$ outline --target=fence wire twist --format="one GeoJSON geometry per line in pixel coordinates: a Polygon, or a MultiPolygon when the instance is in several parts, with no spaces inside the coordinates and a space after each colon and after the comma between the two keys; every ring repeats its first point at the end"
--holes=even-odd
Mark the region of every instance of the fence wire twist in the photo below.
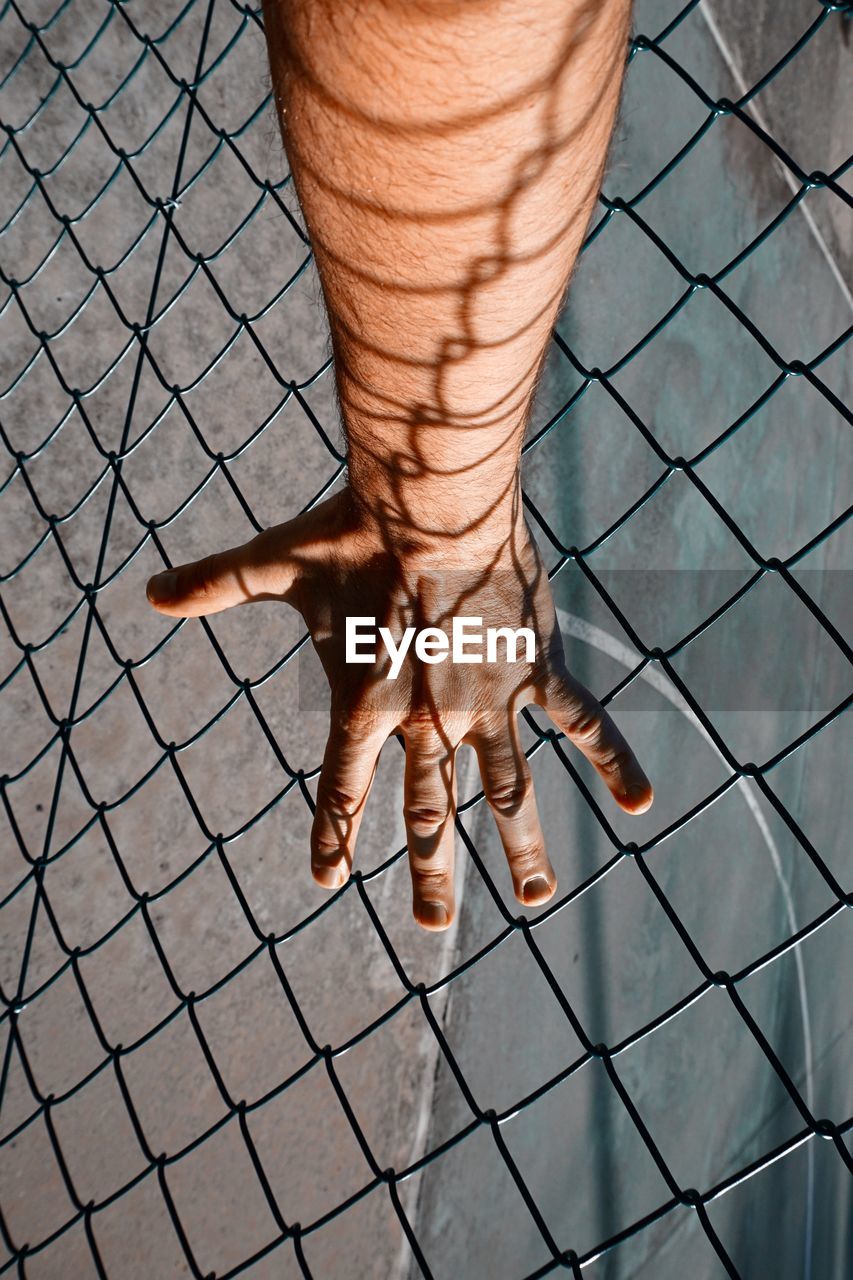
{"type": "Polygon", "coordinates": [[[2,580],[18,577],[47,543],[52,543],[79,598],[57,627],[36,644],[19,635],[6,603],[0,600],[3,621],[18,657],[0,686],[0,693],[24,670],[54,732],[24,768],[0,779],[3,807],[20,856],[20,877],[0,903],[4,911],[26,891],[35,891],[15,987],[0,991],[6,1035],[0,1101],[16,1054],[32,1095],[32,1111],[0,1139],[6,1150],[30,1126],[43,1125],[75,1212],[42,1239],[20,1240],[0,1215],[0,1229],[9,1256],[0,1271],[27,1275],[27,1263],[81,1223],[97,1275],[108,1276],[98,1245],[98,1216],[145,1179],[156,1179],[191,1273],[203,1277],[170,1189],[169,1170],[226,1125],[237,1125],[278,1232],[251,1256],[217,1277],[228,1280],[281,1248],[291,1247],[303,1275],[311,1275],[303,1242],[365,1196],[384,1187],[421,1273],[432,1274],[399,1193],[400,1184],[478,1130],[487,1130],[551,1256],[527,1280],[563,1269],[579,1278],[586,1264],[681,1206],[690,1207],[729,1276],[739,1275],[706,1212],[709,1203],[814,1138],[829,1140],[850,1174],[853,1160],[845,1142],[853,1117],[816,1117],[747,1007],[739,990],[744,979],[799,946],[853,901],[769,783],[767,774],[847,709],[849,696],[763,763],[738,761],[673,664],[673,659],[768,575],[779,575],[849,662],[851,648],[791,570],[846,521],[846,511],[787,558],[765,560],[699,474],[700,464],[744,426],[792,378],[804,378],[849,423],[852,415],[821,376],[821,367],[850,337],[848,329],[810,361],[787,360],[725,292],[725,279],[818,188],[851,205],[842,182],[851,161],[830,172],[805,172],[748,110],[750,102],[825,26],[850,18],[851,4],[821,2],[799,40],[739,100],[713,99],[668,51],[667,40],[699,3],[692,0],[657,35],[633,37],[627,57],[660,59],[696,97],[706,116],[684,145],[632,200],[604,194],[587,245],[606,233],[616,218],[628,219],[657,247],[684,284],[678,299],[640,340],[608,369],[587,368],[558,332],[553,342],[582,380],[570,399],[526,441],[527,453],[561,425],[593,383],[612,397],[660,461],[659,475],[640,497],[587,546],[565,546],[528,495],[527,512],[557,553],[551,577],[574,563],[619,623],[643,658],[602,700],[606,705],[655,663],[684,698],[726,764],[727,777],[676,822],[644,844],[620,842],[554,731],[543,731],[527,716],[535,741],[528,754],[553,751],[612,845],[611,859],[532,920],[510,914],[460,816],[483,800],[482,791],[462,806],[457,830],[504,923],[488,944],[431,985],[412,982],[365,887],[407,854],[400,848],[370,872],[358,871],[324,906],[281,935],[262,930],[229,860],[229,847],[292,792],[314,809],[309,785],[320,769],[303,770],[286,756],[254,693],[297,655],[308,638],[303,637],[257,680],[242,678],[205,620],[200,623],[234,691],[210,720],[182,743],[162,739],[136,676],[182,631],[179,622],[143,657],[128,661],[115,645],[99,609],[99,597],[150,542],[169,564],[161,535],[215,477],[222,477],[253,528],[262,529],[230,466],[265,432],[289,402],[298,403],[329,455],[329,477],[304,508],[315,504],[340,477],[346,459],[308,402],[309,387],[331,372],[329,360],[301,383],[283,376],[256,329],[285,297],[310,264],[310,246],[286,198],[289,177],[276,182],[254,171],[241,148],[241,137],[271,110],[267,94],[237,129],[220,129],[199,98],[200,87],[261,21],[259,11],[236,0],[190,0],[158,35],[143,31],[132,5],[109,2],[94,34],[74,61],[64,65],[51,52],[51,29],[79,0],[64,0],[44,22],[29,21],[18,0],[7,0],[0,10],[0,34],[28,32],[20,53],[0,82],[4,95],[23,66],[41,59],[53,80],[28,118],[4,127],[0,163],[28,175],[25,194],[0,230],[0,240],[39,201],[56,224],[54,244],[24,280],[15,278],[13,262],[0,258],[0,277],[6,294],[0,317],[14,308],[34,340],[33,353],[0,392],[2,405],[42,361],[49,365],[68,407],[29,452],[17,449],[4,415],[0,430],[9,465],[0,495],[19,479],[43,528],[30,549],[2,580]],[[798,1111],[802,1124],[796,1134],[714,1185],[698,1189],[679,1185],[619,1073],[619,1056],[715,987],[723,990],[798,1111]],[[655,875],[650,853],[747,777],[784,823],[829,890],[832,904],[796,932],[736,972],[713,972],[655,875]],[[669,1197],[639,1220],[582,1254],[552,1234],[502,1134],[503,1124],[594,1059],[598,1059],[669,1190],[669,1197]],[[625,859],[632,860],[691,955],[703,978],[681,1001],[614,1044],[592,1043],[536,941],[540,927],[625,859]],[[679,471],[728,528],[755,566],[746,583],[671,647],[648,649],[590,564],[590,556],[652,499],[679,471]],[[429,999],[516,934],[520,935],[584,1050],[551,1079],[501,1113],[479,1107],[429,999]],[[670,456],[613,380],[700,290],[709,290],[762,348],[778,372],[745,411],[691,458],[670,456]],[[693,274],[643,217],[643,203],[723,117],[733,117],[771,151],[793,179],[793,195],[756,238],[713,275],[693,274]],[[379,1165],[340,1079],[336,1061],[409,1004],[418,1004],[471,1112],[468,1123],[406,1168],[379,1165]],[[310,1223],[287,1221],[273,1191],[248,1123],[250,1116],[315,1068],[325,1071],[371,1173],[347,1199],[310,1223]],[[346,895],[358,896],[405,991],[401,1000],[343,1044],[318,1044],[288,978],[283,945],[346,895]],[[262,1096],[249,1100],[231,1096],[196,1010],[265,953],[306,1041],[306,1063],[262,1096]],[[185,1011],[221,1096],[222,1118],[177,1151],[152,1150],[126,1080],[125,1062],[185,1011]],[[241,963],[205,991],[183,990],[158,936],[153,907],[209,859],[218,859],[256,941],[241,963]],[[254,716],[286,780],[276,795],[241,827],[226,834],[210,831],[181,765],[181,754],[242,700],[254,716]],[[61,1106],[102,1073],[113,1071],[146,1165],[137,1175],[97,1202],[80,1198],[54,1119],[61,1106]],[[138,792],[162,767],[173,771],[206,843],[200,855],[157,894],[138,890],[111,829],[111,813],[138,792]],[[138,918],[143,922],[175,999],[173,1010],[133,1043],[110,1043],[84,980],[81,963],[138,918]],[[58,979],[71,973],[103,1053],[101,1062],[63,1094],[43,1094],[30,1063],[20,1018],[58,979]],[[100,830],[134,906],[86,948],[69,944],[48,893],[49,870],[94,828],[100,830]],[[280,390],[273,410],[229,453],[212,451],[186,399],[243,335],[250,341],[280,390]],[[157,762],[123,795],[107,803],[92,795],[74,748],[74,729],[97,713],[123,683],[131,691],[158,751],[157,762]],[[214,268],[264,208],[285,219],[305,250],[300,264],[255,314],[236,313],[214,268]],[[207,458],[207,472],[172,512],[155,521],[138,508],[122,466],[175,408],[207,458]],[[148,338],[198,277],[206,279],[233,329],[202,373],[185,385],[170,385],[150,349],[148,338]],[[200,254],[184,238],[176,212],[222,151],[228,151],[256,190],[254,205],[214,251],[200,254]],[[82,422],[100,463],[84,494],[62,515],[44,509],[28,465],[54,445],[72,416],[82,422]],[[124,338],[119,354],[85,388],[69,385],[53,348],[98,293],[108,300],[124,338]],[[148,212],[144,224],[111,267],[92,261],[79,229],[119,177],[130,179],[148,212]],[[154,61],[172,86],[165,113],[132,151],[115,145],[108,126],[110,111],[146,62],[154,61]],[[34,319],[28,292],[63,242],[72,247],[92,281],[76,309],[50,333],[34,319]],[[83,100],[74,75],[112,26],[139,46],[129,71],[98,105],[83,100]],[[97,194],[74,214],[61,207],[51,181],[87,134],[95,135],[111,170],[97,194]],[[15,787],[56,747],[60,751],[42,850],[29,848],[15,814],[15,787]],[[85,625],[68,713],[57,714],[35,661],[80,613],[85,625]],[[84,120],[67,147],[44,172],[28,161],[28,136],[59,91],[70,93],[84,120]],[[87,410],[87,402],[127,358],[135,369],[118,449],[106,449],[87,410]],[[103,484],[109,495],[94,575],[81,581],[63,531],[103,484]],[[144,243],[158,245],[152,285],[141,323],[123,308],[111,280],[144,243]],[[151,194],[137,171],[141,159],[170,122],[184,115],[169,197],[151,194]],[[55,848],[53,834],[61,790],[70,770],[92,814],[74,837],[55,848]],[[48,922],[65,962],[46,980],[32,986],[27,972],[39,915],[48,922]],[[83,675],[92,638],[99,636],[115,664],[115,678],[89,706],[81,707],[83,675]],[[176,75],[162,51],[170,36],[184,22],[199,30],[195,72],[189,80],[176,75]],[[109,572],[106,552],[119,495],[139,525],[138,541],[109,572]],[[143,370],[151,371],[167,395],[164,406],[131,443],[131,426],[143,370]],[[214,57],[209,52],[211,24],[216,3],[231,6],[239,19],[229,40],[214,57]],[[167,248],[178,246],[187,259],[186,278],[164,301],[161,281],[167,248]],[[191,171],[188,144],[191,126],[206,128],[210,146],[201,163],[191,171]]]}

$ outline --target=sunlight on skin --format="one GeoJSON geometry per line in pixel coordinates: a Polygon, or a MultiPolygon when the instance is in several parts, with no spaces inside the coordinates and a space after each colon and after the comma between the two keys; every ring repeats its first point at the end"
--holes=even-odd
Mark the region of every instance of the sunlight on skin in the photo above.
{"type": "Polygon", "coordinates": [[[641,814],[652,804],[652,787],[611,718],[567,670],[548,579],[520,509],[519,462],[524,429],[548,339],[594,205],[618,104],[628,34],[629,0],[265,0],[265,25],[282,136],[311,235],[330,322],[337,384],[348,445],[348,487],[316,508],[241,545],[156,576],[148,584],[149,601],[170,617],[204,616],[255,599],[280,599],[302,612],[331,685],[332,713],[311,840],[312,871],[318,883],[335,889],[349,876],[362,817],[382,745],[396,731],[406,740],[404,803],[415,917],[425,928],[444,929],[452,920],[456,752],[462,742],[473,746],[520,902],[543,904],[557,888],[515,719],[523,706],[535,702],[591,761],[624,811],[641,814]],[[486,665],[426,665],[410,650],[393,682],[377,667],[345,664],[345,619],[368,615],[397,636],[408,626],[449,628],[453,616],[481,616],[484,626],[531,627],[537,638],[535,661],[486,665]]]}

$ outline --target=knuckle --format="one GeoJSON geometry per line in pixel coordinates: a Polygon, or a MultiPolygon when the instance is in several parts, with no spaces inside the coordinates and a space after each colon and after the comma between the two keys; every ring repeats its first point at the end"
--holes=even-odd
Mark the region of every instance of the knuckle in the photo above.
{"type": "Polygon", "coordinates": [[[543,855],[543,846],[538,843],[529,843],[515,847],[509,855],[509,860],[513,871],[517,879],[522,882],[533,873],[542,873],[543,855]]]}
{"type": "Polygon", "coordinates": [[[631,752],[626,748],[616,748],[605,752],[599,763],[599,768],[608,775],[619,776],[625,771],[631,760],[631,752]]]}
{"type": "Polygon", "coordinates": [[[594,745],[600,740],[602,729],[602,715],[600,710],[581,706],[570,719],[568,727],[571,738],[578,743],[584,745],[594,745]]]}
{"type": "Polygon", "coordinates": [[[430,867],[413,868],[413,878],[416,891],[420,899],[424,901],[445,901],[449,898],[452,885],[450,873],[446,868],[430,867]]]}
{"type": "Polygon", "coordinates": [[[427,705],[421,704],[415,704],[410,709],[407,718],[407,723],[414,728],[421,728],[429,730],[434,730],[438,718],[438,714],[435,709],[427,705]]]}
{"type": "Polygon", "coordinates": [[[389,723],[387,701],[382,697],[382,689],[371,683],[347,692],[346,700],[342,698],[334,709],[334,720],[337,724],[338,728],[352,737],[370,737],[381,728],[389,723]]]}
{"type": "Polygon", "coordinates": [[[336,717],[338,728],[349,737],[359,739],[367,739],[377,732],[383,721],[383,717],[378,707],[374,701],[363,695],[358,700],[347,707],[338,711],[336,717]]]}
{"type": "Polygon", "coordinates": [[[514,814],[532,797],[533,791],[532,778],[528,775],[520,775],[516,777],[495,781],[486,787],[486,793],[487,799],[492,808],[507,816],[514,814]]]}
{"type": "Polygon", "coordinates": [[[535,659],[530,666],[529,677],[531,682],[544,697],[554,696],[557,691],[563,687],[566,671],[563,650],[563,641],[559,632],[555,631],[546,637],[541,637],[536,649],[535,659]]]}
{"type": "Polygon", "coordinates": [[[204,557],[194,565],[190,574],[189,591],[193,596],[203,599],[208,599],[215,594],[219,581],[218,556],[215,552],[204,557]]]}
{"type": "Polygon", "coordinates": [[[404,817],[407,827],[416,835],[421,837],[435,835],[444,825],[450,814],[449,806],[432,806],[424,804],[412,803],[404,806],[404,817]]]}
{"type": "Polygon", "coordinates": [[[464,731],[463,718],[458,710],[429,705],[411,705],[406,716],[404,725],[407,736],[417,745],[419,751],[432,757],[441,757],[450,753],[464,731]]]}
{"type": "Polygon", "coordinates": [[[409,710],[405,720],[406,733],[418,744],[419,750],[434,755],[443,747],[441,736],[443,724],[443,719],[440,712],[435,708],[427,706],[413,706],[409,710]]]}
{"type": "Polygon", "coordinates": [[[361,798],[351,789],[336,783],[323,784],[320,797],[320,806],[327,813],[334,817],[353,817],[357,812],[360,806],[361,798]]]}

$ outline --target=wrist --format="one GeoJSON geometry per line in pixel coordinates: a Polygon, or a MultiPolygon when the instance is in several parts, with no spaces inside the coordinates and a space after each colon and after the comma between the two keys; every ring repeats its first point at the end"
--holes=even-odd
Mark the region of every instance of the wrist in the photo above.
{"type": "Polygon", "coordinates": [[[456,483],[445,477],[411,475],[407,468],[390,475],[387,469],[365,468],[351,453],[349,459],[348,498],[358,528],[378,554],[387,555],[411,569],[452,568],[467,570],[509,563],[521,542],[528,541],[517,472],[469,477],[467,484],[456,483]]]}

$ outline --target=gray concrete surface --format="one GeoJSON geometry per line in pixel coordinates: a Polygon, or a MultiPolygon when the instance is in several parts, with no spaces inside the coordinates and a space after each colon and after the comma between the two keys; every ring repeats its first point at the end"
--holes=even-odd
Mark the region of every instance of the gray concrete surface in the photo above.
{"type": "MultiPolygon", "coordinates": [[[[328,900],[307,873],[308,804],[288,773],[244,697],[176,758],[197,815],[69,574],[51,536],[3,588],[3,601],[56,719],[75,718],[66,759],[26,666],[0,692],[4,774],[14,777],[44,748],[37,765],[6,787],[0,893],[12,894],[29,856],[49,856],[44,888],[65,947],[83,949],[78,971],[107,1044],[131,1047],[172,1012],[176,1015],[118,1062],[150,1155],[142,1149],[113,1063],[76,1088],[105,1058],[72,970],[46,985],[67,959],[30,880],[2,909],[0,983],[7,998],[21,986],[20,1038],[38,1091],[59,1098],[49,1116],[79,1202],[101,1204],[163,1154],[182,1150],[229,1113],[221,1095],[254,1104],[311,1061],[312,1053],[258,936],[286,934],[328,900]],[[113,937],[100,941],[135,905],[133,894],[150,894],[150,920],[179,990],[199,994],[194,1012],[219,1074],[218,1084],[137,911],[113,937]],[[214,848],[218,832],[245,910],[214,848]]],[[[129,338],[101,288],[49,348],[105,451],[129,449],[121,474],[143,521],[164,521],[213,470],[212,479],[159,535],[173,562],[249,537],[253,524],[166,388],[176,383],[212,454],[237,451],[286,394],[244,332],[202,381],[198,378],[238,328],[199,271],[148,337],[162,383],[134,344],[104,379],[129,338]]],[[[617,1059],[618,1073],[679,1183],[705,1190],[795,1133],[802,1121],[723,992],[715,989],[617,1059]]],[[[826,885],[755,785],[744,781],[651,853],[647,863],[711,967],[732,971],[749,964],[832,905],[826,885]]],[[[676,660],[676,667],[738,759],[764,761],[836,704],[850,686],[837,652],[777,578],[768,578],[676,660]]],[[[583,1253],[664,1203],[669,1193],[599,1062],[589,1064],[503,1124],[501,1132],[559,1245],[583,1253]]],[[[633,863],[625,861],[532,934],[591,1039],[615,1044],[694,989],[701,975],[633,863]]],[[[701,477],[765,557],[790,555],[842,512],[850,490],[850,452],[843,418],[802,378],[792,378],[747,425],[701,464],[701,477]]],[[[580,1044],[521,938],[514,936],[429,1000],[479,1107],[509,1110],[577,1057],[580,1044]]],[[[589,561],[646,643],[665,646],[690,629],[749,574],[748,555],[679,474],[589,561]]],[[[770,359],[706,290],[613,379],[620,393],[672,454],[695,454],[744,411],[776,373],[770,359]]],[[[710,1206],[711,1222],[744,1278],[841,1280],[853,1266],[849,1176],[831,1144],[812,1140],[710,1206]]],[[[550,1255],[484,1127],[399,1188],[433,1276],[526,1277],[550,1255]]],[[[725,280],[726,291],[787,359],[810,359],[850,324],[851,211],[819,190],[725,280]]],[[[743,999],[817,1116],[850,1117],[850,921],[845,914],[742,984],[743,999]]],[[[380,1167],[403,1168],[469,1123],[472,1114],[415,1000],[341,1055],[333,1068],[380,1167]]],[[[739,122],[723,118],[638,211],[693,272],[716,272],[778,213],[792,189],[767,149],[739,122]]],[[[526,459],[525,488],[565,544],[591,542],[654,481],[661,468],[636,429],[599,386],[526,459]]],[[[393,1008],[406,992],[353,885],[275,951],[316,1044],[338,1048],[393,1008]]],[[[307,1226],[370,1182],[371,1173],[321,1061],[248,1115],[247,1125],[282,1215],[307,1226]]],[[[678,277],[640,230],[617,216],[583,257],[559,331],[588,366],[609,367],[634,345],[678,295],[678,277]]],[[[234,1116],[163,1175],[201,1275],[229,1273],[279,1234],[234,1116]]],[[[723,763],[666,681],[652,674],[617,697],[613,710],[657,783],[657,804],[640,820],[618,816],[576,760],[616,839],[652,840],[725,777],[723,763]]],[[[146,606],[142,585],[161,557],[120,492],[101,556],[110,474],[58,529],[80,583],[98,581],[97,612],[120,660],[140,660],[169,630],[146,606]]],[[[754,103],[757,118],[809,172],[834,168],[849,149],[849,49],[842,18],[834,18],[754,103]]],[[[66,414],[63,426],[24,468],[45,514],[63,516],[81,501],[105,465],[44,353],[0,404],[0,423],[13,451],[34,452],[66,414]]],[[[817,7],[794,1],[759,8],[718,0],[691,13],[665,47],[716,98],[755,82],[806,27],[817,7]]],[[[641,189],[699,125],[705,112],[674,74],[647,52],[632,62],[605,191],[628,199],[641,189]]],[[[460,921],[438,940],[410,921],[406,867],[400,858],[365,887],[411,983],[434,983],[497,935],[501,917],[460,841],[460,921]]],[[[334,459],[293,397],[227,469],[260,525],[294,515],[334,476],[334,459]]],[[[772,786],[838,879],[850,887],[849,721],[834,723],[771,773],[772,786]]],[[[235,694],[235,685],[205,630],[191,622],[132,677],[163,742],[187,743],[235,694]]],[[[109,1280],[191,1275],[155,1169],[90,1219],[109,1280]]],[[[386,1189],[379,1186],[304,1240],[311,1275],[338,1280],[417,1274],[386,1189]]],[[[0,1150],[0,1205],[13,1242],[38,1244],[76,1214],[41,1114],[0,1150]]],[[[262,37],[231,5],[215,0],[199,101],[218,128],[238,129],[266,94],[262,37]]],[[[235,313],[255,316],[306,259],[301,241],[269,200],[210,268],[235,313]]],[[[594,1280],[710,1280],[723,1272],[692,1210],[677,1209],[583,1269],[594,1280]]],[[[577,886],[609,858],[613,841],[550,748],[532,758],[541,812],[563,890],[577,886]]],[[[631,638],[573,568],[554,583],[572,668],[599,693],[611,688],[633,662],[631,638]]],[[[254,692],[255,705],[290,769],[316,769],[326,732],[316,673],[307,657],[286,665],[254,692]]],[[[174,210],[174,226],[192,253],[213,254],[251,209],[260,192],[224,147],[174,210]]],[[[327,359],[326,333],[311,267],[254,327],[284,382],[308,380],[327,359]]],[[[300,636],[296,617],[267,604],[213,618],[210,629],[237,678],[258,680],[300,636]]],[[[90,262],[111,269],[142,231],[152,212],[122,172],[75,228],[90,262]]],[[[93,284],[67,235],[21,295],[36,331],[59,331],[93,284]]],[[[175,92],[151,55],[101,118],[115,145],[133,152],[161,119],[175,92]]],[[[174,181],[186,111],[182,106],[133,165],[147,193],[165,198],[181,188],[217,143],[196,113],[177,187],[174,181]]],[[[101,189],[116,162],[92,124],[44,186],[58,213],[76,218],[101,189]]],[[[378,868],[402,847],[399,747],[389,743],[361,839],[361,868],[378,868]]],[[[70,75],[84,102],[103,103],[141,49],[118,13],[70,75]]],[[[797,575],[841,630],[849,620],[849,532],[842,528],[798,565],[797,575]]],[[[3,272],[25,281],[61,230],[38,192],[0,238],[3,272]]],[[[19,141],[30,166],[48,172],[86,118],[61,87],[19,141]]],[[[1,493],[4,575],[45,537],[46,523],[19,473],[1,493]]],[[[129,320],[145,323],[164,226],[160,217],[109,281],[129,320]]],[[[85,1280],[98,1274],[81,1221],[25,1262],[30,1280],[85,1280]]],[[[71,67],[109,11],[74,0],[43,36],[52,56],[71,67]]],[[[21,125],[54,80],[37,49],[0,94],[0,118],[21,125]]],[[[39,348],[4,286],[0,319],[2,391],[39,348]]],[[[239,135],[239,150],[257,175],[284,177],[272,116],[265,110],[239,135]]],[[[207,10],[201,0],[159,47],[176,75],[192,79],[207,10]]],[[[11,1049],[0,1128],[7,1135],[37,1107],[17,1047],[11,1049]]],[[[511,911],[508,878],[486,813],[472,808],[464,823],[511,911]]],[[[579,380],[555,351],[544,380],[533,429],[568,399],[579,380]]],[[[0,220],[5,223],[30,184],[9,147],[0,160],[0,220]]],[[[174,236],[167,243],[154,315],[193,269],[174,236]]],[[[288,1242],[241,1271],[252,1280],[301,1274],[288,1242]]],[[[329,373],[304,393],[309,409],[339,443],[329,373]]],[[[0,20],[1,76],[27,42],[11,9],[0,20]]],[[[160,0],[126,14],[157,37],[181,11],[160,0]]],[[[637,4],[636,28],[655,35],[679,7],[667,0],[637,4]]],[[[849,364],[842,349],[820,371],[834,393],[849,402],[849,364]]],[[[1,626],[2,676],[14,670],[21,653],[1,626]]],[[[46,22],[53,4],[27,3],[26,18],[46,22]]],[[[462,795],[478,784],[469,758],[462,795]]]]}

